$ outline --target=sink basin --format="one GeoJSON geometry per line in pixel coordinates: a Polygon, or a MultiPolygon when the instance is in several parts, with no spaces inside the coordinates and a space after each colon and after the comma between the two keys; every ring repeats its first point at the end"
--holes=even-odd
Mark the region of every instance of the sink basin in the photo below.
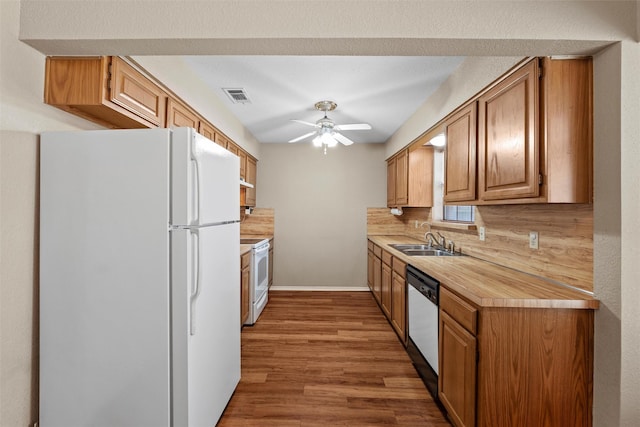
{"type": "Polygon", "coordinates": [[[406,255],[411,256],[460,256],[464,254],[458,253],[453,253],[443,250],[424,244],[390,244],[390,246],[406,255]]]}
{"type": "Polygon", "coordinates": [[[393,247],[393,248],[401,251],[410,250],[438,250],[432,246],[425,244],[390,244],[389,246],[393,247]]]}

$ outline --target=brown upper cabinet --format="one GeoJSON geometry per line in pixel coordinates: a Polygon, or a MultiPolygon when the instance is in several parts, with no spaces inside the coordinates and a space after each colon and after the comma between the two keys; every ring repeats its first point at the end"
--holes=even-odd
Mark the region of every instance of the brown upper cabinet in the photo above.
{"type": "Polygon", "coordinates": [[[214,142],[215,142],[221,146],[226,149],[227,147],[228,141],[226,137],[219,132],[217,132],[215,133],[214,142]]]}
{"type": "Polygon", "coordinates": [[[246,168],[247,160],[248,156],[247,153],[242,150],[239,150],[238,154],[240,161],[240,178],[246,180],[246,168]]]}
{"type": "Polygon", "coordinates": [[[539,71],[538,60],[533,60],[511,74],[479,98],[479,113],[478,130],[479,138],[478,177],[479,199],[483,201],[538,197],[540,188],[539,147],[539,116],[538,111],[539,95],[539,71]]]}
{"type": "Polygon", "coordinates": [[[404,149],[394,156],[387,164],[387,177],[389,174],[389,170],[392,170],[391,182],[387,182],[388,187],[394,186],[391,194],[387,189],[387,203],[389,207],[400,206],[406,206],[409,200],[409,177],[408,173],[409,169],[409,153],[407,149],[404,149]],[[390,194],[395,195],[392,201],[390,197],[390,194]]]}
{"type": "MultiPolygon", "coordinates": [[[[146,76],[120,57],[112,56],[99,57],[46,57],[44,99],[46,103],[109,128],[193,127],[202,135],[240,157],[240,177],[254,185],[257,173],[257,160],[252,157],[189,106],[172,94],[170,90],[146,76]]],[[[255,206],[256,194],[255,189],[241,190],[241,206],[255,206]]]]}
{"type": "Polygon", "coordinates": [[[392,157],[391,159],[387,160],[387,206],[392,207],[396,206],[396,157],[392,157]]]}
{"type": "Polygon", "coordinates": [[[444,131],[446,140],[445,159],[445,175],[444,202],[472,201],[476,199],[476,119],[477,103],[474,101],[462,107],[445,120],[444,131]]]}
{"type": "Polygon", "coordinates": [[[478,97],[478,160],[477,173],[478,183],[477,204],[514,203],[592,203],[592,62],[590,58],[566,59],[536,58],[515,69],[478,97]]]}
{"type": "Polygon", "coordinates": [[[130,128],[165,127],[167,95],[164,90],[120,58],[107,56],[103,57],[46,57],[44,96],[46,103],[110,128],[130,128]]]}
{"type": "Polygon", "coordinates": [[[238,155],[239,151],[239,148],[236,144],[229,140],[227,140],[226,149],[234,154],[238,155]]]}
{"type": "Polygon", "coordinates": [[[215,127],[203,120],[200,120],[198,129],[198,133],[211,140],[212,141],[214,141],[215,136],[215,127]]]}
{"type": "Polygon", "coordinates": [[[246,161],[246,181],[254,186],[253,188],[245,188],[245,201],[244,206],[252,207],[256,207],[256,190],[257,160],[250,156],[247,156],[246,161]]]}
{"type": "Polygon", "coordinates": [[[180,102],[172,98],[169,98],[167,108],[167,127],[190,127],[198,130],[200,121],[198,115],[188,107],[180,102]]]}
{"type": "Polygon", "coordinates": [[[387,207],[431,207],[433,200],[433,148],[422,145],[421,140],[404,149],[387,161],[387,207]]]}

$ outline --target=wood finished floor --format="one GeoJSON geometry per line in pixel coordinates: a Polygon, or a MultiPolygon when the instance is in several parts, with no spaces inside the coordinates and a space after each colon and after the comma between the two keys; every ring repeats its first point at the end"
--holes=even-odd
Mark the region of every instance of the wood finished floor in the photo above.
{"type": "Polygon", "coordinates": [[[256,324],[242,330],[242,379],[217,426],[301,426],[367,426],[388,425],[411,426],[450,426],[420,379],[403,347],[369,292],[298,292],[277,291],[269,293],[269,303],[256,324]]]}

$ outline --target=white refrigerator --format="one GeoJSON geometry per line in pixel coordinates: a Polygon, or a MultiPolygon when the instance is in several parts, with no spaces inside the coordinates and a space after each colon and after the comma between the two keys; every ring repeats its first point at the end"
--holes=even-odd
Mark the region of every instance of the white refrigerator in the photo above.
{"type": "Polygon", "coordinates": [[[169,426],[215,426],[240,379],[239,158],[189,128],[169,129],[117,130],[42,133],[40,154],[40,427],[118,426],[152,427],[169,426]]]}

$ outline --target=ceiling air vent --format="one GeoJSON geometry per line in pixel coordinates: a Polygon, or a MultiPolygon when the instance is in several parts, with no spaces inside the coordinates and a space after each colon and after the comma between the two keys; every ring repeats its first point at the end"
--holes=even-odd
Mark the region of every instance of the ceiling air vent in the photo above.
{"type": "Polygon", "coordinates": [[[243,88],[223,88],[224,91],[233,103],[237,103],[242,104],[251,103],[251,101],[243,88]]]}

